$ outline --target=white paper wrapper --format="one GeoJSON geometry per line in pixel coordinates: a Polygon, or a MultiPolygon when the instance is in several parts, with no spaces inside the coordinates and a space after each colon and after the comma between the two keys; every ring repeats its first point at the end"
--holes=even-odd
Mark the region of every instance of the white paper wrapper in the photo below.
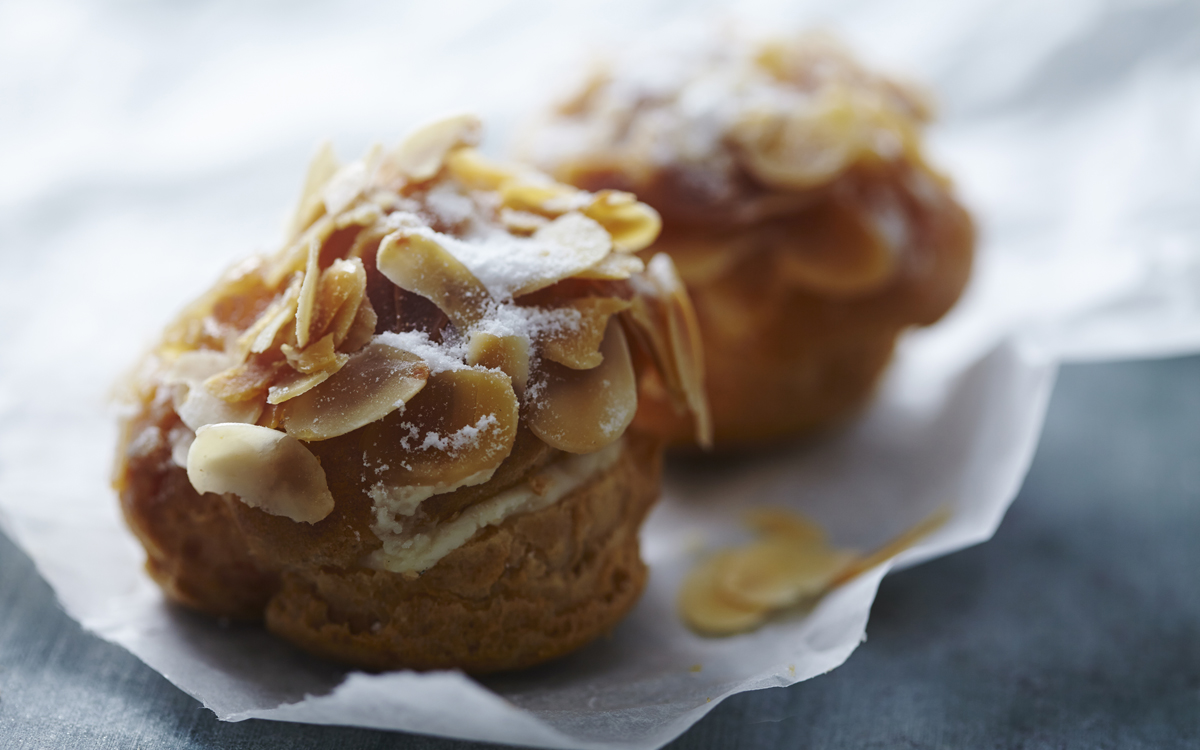
{"type": "Polygon", "coordinates": [[[1059,360],[1175,354],[1200,350],[1200,186],[1200,14],[1190,2],[926,3],[754,3],[738,9],[749,24],[794,29],[816,22],[841,34],[868,59],[930,83],[945,106],[932,146],[981,220],[982,238],[977,277],[962,304],[945,322],[907,338],[877,400],[862,418],[835,435],[752,459],[676,465],[642,539],[652,574],[646,596],[613,636],[547,667],[479,682],[453,673],[350,674],[299,654],[255,628],[229,627],[168,607],[141,569],[143,553],[124,528],[106,478],[116,433],[107,390],[183,300],[200,293],[233,258],[272,245],[314,142],[329,134],[348,155],[446,111],[469,109],[485,115],[495,148],[577,60],[582,44],[600,48],[695,13],[682,3],[629,1],[586,4],[356,4],[270,16],[233,3],[141,9],[55,2],[0,7],[0,101],[22,103],[0,122],[0,248],[6,263],[0,290],[0,526],[30,554],[71,615],[100,635],[124,646],[225,719],[259,718],[375,727],[545,747],[655,748],[674,738],[732,692],[796,683],[839,666],[862,640],[877,585],[890,566],[919,562],[988,539],[1017,491],[1034,451],[1059,360]],[[839,544],[870,549],[944,505],[953,508],[952,520],[921,544],[831,593],[810,614],[785,617],[752,634],[712,641],[683,630],[674,613],[675,591],[699,549],[739,541],[739,510],[762,503],[791,506],[821,521],[839,544]]]}

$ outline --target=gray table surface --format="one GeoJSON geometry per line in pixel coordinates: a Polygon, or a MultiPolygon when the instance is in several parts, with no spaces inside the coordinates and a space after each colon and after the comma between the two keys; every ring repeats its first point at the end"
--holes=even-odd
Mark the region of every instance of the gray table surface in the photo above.
{"type": "MultiPolygon", "coordinates": [[[[886,578],[868,625],[869,640],[832,674],[787,688],[741,694],[723,703],[670,747],[678,748],[1196,748],[1200,742],[1200,358],[1064,368],[1040,448],[1025,486],[995,538],[983,545],[886,578]]],[[[64,614],[26,556],[0,535],[0,748],[414,748],[446,750],[487,746],[397,733],[252,721],[227,725],[125,651],[84,632],[64,614]]]]}

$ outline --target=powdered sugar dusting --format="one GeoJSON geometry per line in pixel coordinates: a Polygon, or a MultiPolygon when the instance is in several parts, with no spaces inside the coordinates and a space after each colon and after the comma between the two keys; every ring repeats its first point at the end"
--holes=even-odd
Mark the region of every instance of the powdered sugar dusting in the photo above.
{"type": "Polygon", "coordinates": [[[419,356],[428,365],[431,375],[451,371],[470,369],[465,360],[466,348],[460,341],[454,340],[439,344],[432,341],[424,331],[406,331],[404,332],[383,332],[375,338],[380,342],[419,356]]]}

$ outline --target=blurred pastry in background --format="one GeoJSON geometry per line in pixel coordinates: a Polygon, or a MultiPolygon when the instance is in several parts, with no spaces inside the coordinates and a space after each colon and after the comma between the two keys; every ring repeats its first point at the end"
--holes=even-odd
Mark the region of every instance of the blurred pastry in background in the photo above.
{"type": "MultiPolygon", "coordinates": [[[[603,64],[569,97],[526,132],[519,152],[558,179],[587,190],[615,189],[634,192],[663,216],[663,233],[649,251],[672,257],[690,294],[700,325],[716,444],[725,448],[804,434],[846,419],[865,405],[888,363],[898,336],[908,328],[933,324],[950,309],[965,288],[973,261],[973,220],[956,200],[949,179],[926,162],[921,135],[932,114],[927,98],[915,88],[868,70],[829,37],[811,34],[779,39],[752,40],[726,35],[630,55],[603,64]]],[[[669,434],[674,442],[690,442],[691,425],[685,413],[673,407],[653,372],[648,374],[636,424],[669,434]]]]}

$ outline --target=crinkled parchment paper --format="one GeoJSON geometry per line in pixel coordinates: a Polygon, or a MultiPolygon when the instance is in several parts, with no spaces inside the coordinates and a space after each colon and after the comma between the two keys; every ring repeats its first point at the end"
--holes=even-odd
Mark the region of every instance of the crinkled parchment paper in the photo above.
{"type": "Polygon", "coordinates": [[[0,6],[0,254],[0,525],[32,557],[70,614],[94,632],[127,648],[225,719],[259,718],[375,727],[548,747],[656,747],[674,738],[730,693],[802,681],[839,666],[862,640],[877,584],[890,566],[911,564],[988,539],[1017,491],[1035,448],[1058,360],[1185,353],[1200,350],[1200,16],[1196,3],[978,0],[960,3],[747,3],[737,10],[751,27],[796,28],[817,24],[841,33],[866,59],[929,83],[944,105],[931,142],[936,161],[953,173],[982,227],[978,273],[963,303],[944,323],[906,338],[876,401],[859,420],[825,437],[754,456],[672,466],[664,499],[644,529],[644,550],[653,572],[644,600],[612,636],[556,663],[524,673],[476,681],[455,673],[352,674],[299,654],[254,628],[227,626],[168,607],[141,570],[142,552],[122,526],[107,479],[115,432],[107,391],[174,310],[205,287],[231,259],[273,244],[316,141],[329,134],[347,157],[445,111],[474,110],[485,116],[494,152],[585,52],[656,31],[697,13],[682,2],[352,4],[266,11],[231,2],[153,7],[56,2],[0,6]],[[739,509],[760,504],[784,504],[817,518],[842,545],[871,548],[945,504],[954,510],[948,523],[916,547],[832,592],[811,613],[788,615],[750,634],[712,641],[687,633],[674,614],[674,591],[700,550],[740,540],[739,509]]]}

